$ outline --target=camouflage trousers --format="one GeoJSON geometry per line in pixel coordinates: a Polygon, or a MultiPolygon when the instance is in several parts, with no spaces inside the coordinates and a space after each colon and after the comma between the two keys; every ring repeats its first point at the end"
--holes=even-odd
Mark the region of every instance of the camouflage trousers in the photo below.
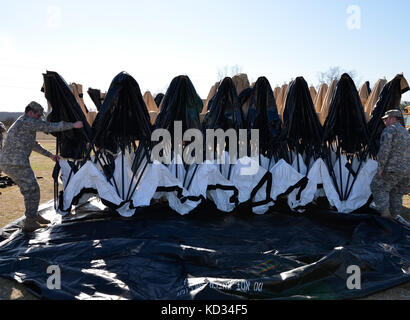
{"type": "Polygon", "coordinates": [[[397,173],[391,172],[384,172],[381,179],[376,175],[373,179],[370,186],[376,206],[376,208],[380,213],[388,209],[394,217],[401,214],[403,208],[402,205],[403,195],[409,193],[410,181],[410,174],[397,173]]]}
{"type": "Polygon", "coordinates": [[[23,195],[26,209],[25,214],[26,217],[36,217],[40,200],[40,188],[37,181],[33,171],[30,167],[24,166],[4,165],[0,168],[19,186],[21,194],[23,195]]]}

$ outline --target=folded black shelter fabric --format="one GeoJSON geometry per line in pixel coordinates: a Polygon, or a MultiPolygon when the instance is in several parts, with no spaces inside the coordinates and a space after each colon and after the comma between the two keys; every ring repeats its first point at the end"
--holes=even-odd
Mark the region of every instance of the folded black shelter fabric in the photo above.
{"type": "Polygon", "coordinates": [[[245,129],[245,126],[240,102],[235,85],[230,77],[226,77],[219,86],[216,94],[209,102],[208,107],[208,111],[204,119],[203,124],[203,129],[221,129],[225,130],[232,129],[238,130],[241,129],[245,129]]]}
{"type": "Polygon", "coordinates": [[[272,154],[275,148],[278,148],[278,144],[281,136],[281,120],[279,116],[273,92],[269,82],[265,77],[260,77],[252,88],[246,89],[241,93],[240,97],[244,100],[244,96],[248,94],[247,90],[250,90],[249,95],[249,107],[246,122],[246,129],[259,129],[259,142],[261,154],[272,154]]]}
{"type": "Polygon", "coordinates": [[[45,96],[52,107],[51,113],[47,117],[47,121],[54,122],[64,121],[69,122],[82,121],[84,125],[84,129],[74,129],[61,132],[51,133],[57,138],[58,148],[57,152],[60,152],[61,156],[65,158],[80,159],[87,153],[86,143],[91,141],[93,137],[93,132],[87,121],[85,116],[80,107],[73,93],[68,85],[62,77],[58,73],[48,71],[43,75],[44,79],[45,96]]]}
{"type": "Polygon", "coordinates": [[[31,234],[23,234],[19,229],[20,220],[0,230],[0,276],[17,280],[40,297],[48,299],[208,299],[349,299],[363,297],[410,281],[410,230],[396,222],[368,214],[337,214],[325,211],[312,211],[302,215],[274,212],[264,215],[226,215],[204,207],[187,216],[182,217],[161,206],[142,209],[133,219],[125,219],[96,208],[91,202],[79,209],[75,217],[64,219],[61,223],[50,206],[43,209],[42,213],[53,220],[53,225],[45,230],[31,234]],[[46,272],[50,266],[60,269],[61,289],[54,289],[49,286],[51,274],[46,272]]]}
{"type": "Polygon", "coordinates": [[[347,74],[343,74],[338,82],[335,93],[331,101],[328,115],[324,124],[323,135],[323,141],[330,143],[337,141],[338,145],[342,151],[351,154],[356,154],[368,146],[369,140],[369,135],[367,129],[367,123],[363,107],[356,87],[351,77],[347,74]]]}
{"type": "Polygon", "coordinates": [[[201,129],[199,114],[203,107],[203,103],[196,91],[189,77],[185,75],[174,77],[163,99],[161,110],[155,122],[155,128],[167,129],[173,137],[174,129],[174,121],[182,121],[182,129],[184,133],[188,129],[201,129]]]}
{"type": "Polygon", "coordinates": [[[288,145],[291,150],[295,150],[301,154],[305,153],[310,154],[319,154],[323,130],[315,110],[307,82],[305,81],[303,77],[299,77],[290,83],[283,115],[283,121],[285,133],[288,145]]]}

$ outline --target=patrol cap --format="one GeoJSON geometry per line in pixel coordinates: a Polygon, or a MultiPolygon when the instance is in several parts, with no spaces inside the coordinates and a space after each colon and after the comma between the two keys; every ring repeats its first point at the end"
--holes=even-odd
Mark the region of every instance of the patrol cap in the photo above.
{"type": "Polygon", "coordinates": [[[36,112],[42,114],[40,115],[44,116],[44,110],[42,106],[38,103],[34,101],[33,101],[31,102],[30,102],[28,106],[26,107],[28,107],[36,112]]]}
{"type": "Polygon", "coordinates": [[[383,120],[386,119],[390,117],[401,118],[403,117],[402,112],[396,109],[392,110],[388,110],[382,118],[383,120]]]}

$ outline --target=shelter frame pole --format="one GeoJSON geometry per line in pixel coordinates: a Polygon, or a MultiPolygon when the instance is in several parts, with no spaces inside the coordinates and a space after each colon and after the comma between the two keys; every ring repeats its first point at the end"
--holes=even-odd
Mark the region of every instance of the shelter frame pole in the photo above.
{"type": "Polygon", "coordinates": [[[341,149],[339,143],[339,141],[337,141],[338,145],[337,144],[337,149],[339,164],[340,183],[340,199],[342,202],[344,198],[343,195],[343,179],[342,175],[341,160],[341,149]]]}
{"type": "MultiPolygon", "coordinates": [[[[351,174],[350,170],[348,170],[349,174],[348,172],[348,178],[346,184],[346,188],[345,188],[343,201],[347,200],[348,197],[346,196],[349,188],[350,178],[352,174],[351,174]]],[[[352,160],[352,166],[353,164],[353,158],[352,160]]],[[[347,160],[349,160],[348,158],[347,160]]]]}
{"type": "Polygon", "coordinates": [[[291,167],[293,164],[293,155],[292,150],[293,149],[289,148],[289,158],[290,162],[289,163],[291,167]]]}
{"type": "MultiPolygon", "coordinates": [[[[129,185],[127,194],[126,201],[130,200],[132,196],[131,194],[130,196],[130,192],[133,187],[133,181],[138,170],[141,164],[144,159],[144,157],[143,155],[140,160],[140,157],[141,152],[144,151],[145,151],[146,154],[145,145],[146,144],[140,143],[135,153],[135,156],[133,162],[132,167],[131,167],[133,171],[133,175],[130,181],[130,185],[129,185]],[[134,166],[137,162],[138,164],[134,171],[134,166]]],[[[147,158],[147,163],[149,160],[149,158],[147,158]]]]}
{"type": "MultiPolygon", "coordinates": [[[[132,197],[134,194],[137,187],[140,182],[145,171],[150,161],[149,160],[149,154],[148,156],[147,151],[144,147],[145,153],[146,158],[147,156],[147,160],[145,165],[143,169],[139,175],[138,179],[132,191],[129,196],[127,194],[127,201],[129,201],[132,197]]],[[[143,156],[138,166],[138,168],[141,164],[144,158],[143,156]]],[[[133,181],[133,180],[134,179],[130,180],[133,181]]],[[[135,172],[136,174],[136,171],[135,172]]]]}
{"type": "Polygon", "coordinates": [[[122,199],[124,199],[124,156],[125,148],[122,148],[121,153],[121,159],[122,179],[121,183],[122,187],[122,199]]]}
{"type": "MultiPolygon", "coordinates": [[[[194,177],[198,169],[199,164],[197,163],[195,163],[195,168],[193,173],[188,184],[187,189],[188,191],[192,183],[194,177]]],[[[203,154],[206,154],[206,149],[205,144],[203,148],[204,148],[203,152],[204,150],[203,154]]],[[[188,171],[187,172],[188,174],[188,171]]]]}
{"type": "Polygon", "coordinates": [[[301,170],[300,169],[300,162],[299,155],[299,151],[297,149],[299,148],[296,148],[296,152],[297,166],[297,167],[299,174],[301,170]]]}
{"type": "Polygon", "coordinates": [[[366,152],[364,157],[362,158],[361,158],[357,172],[356,171],[356,176],[355,176],[349,191],[348,192],[346,199],[350,196],[352,189],[357,179],[357,177],[360,171],[364,161],[363,158],[364,160],[367,156],[367,152],[366,152]]]}
{"type": "Polygon", "coordinates": [[[331,146],[329,145],[325,147],[327,152],[327,155],[326,160],[329,172],[330,173],[337,192],[339,196],[339,199],[341,199],[341,196],[340,191],[338,187],[337,181],[335,175],[333,166],[331,162],[331,146]]]}
{"type": "Polygon", "coordinates": [[[187,189],[188,191],[192,183],[194,177],[197,171],[199,164],[195,163],[197,164],[195,164],[196,166],[192,175],[188,184],[187,189]]]}
{"type": "MultiPolygon", "coordinates": [[[[185,175],[184,177],[183,184],[181,185],[185,186],[186,182],[186,180],[188,176],[189,165],[184,163],[183,166],[185,171],[185,175]]],[[[186,148],[187,148],[186,145],[183,149],[182,155],[183,153],[183,156],[186,148]]],[[[182,161],[184,161],[183,158],[182,161]]]]}
{"type": "Polygon", "coordinates": [[[270,171],[270,167],[272,159],[273,155],[274,157],[272,150],[270,148],[272,147],[270,147],[268,152],[269,160],[268,164],[267,171],[270,171]]]}

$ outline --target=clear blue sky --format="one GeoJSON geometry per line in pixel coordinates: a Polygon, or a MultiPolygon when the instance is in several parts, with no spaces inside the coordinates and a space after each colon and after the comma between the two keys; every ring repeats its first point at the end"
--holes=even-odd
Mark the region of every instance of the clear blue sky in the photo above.
{"type": "MultiPolygon", "coordinates": [[[[89,87],[107,90],[113,77],[122,70],[127,71],[137,80],[143,92],[149,90],[154,93],[166,90],[173,77],[183,73],[189,75],[201,97],[206,98],[210,88],[218,79],[218,71],[227,66],[237,65],[254,81],[260,76],[267,76],[273,88],[301,75],[312,85],[318,85],[318,72],[327,70],[332,66],[339,66],[346,70],[355,70],[361,83],[368,80],[373,84],[379,78],[391,79],[398,73],[403,72],[410,82],[410,46],[408,33],[410,28],[410,2],[406,0],[349,0],[315,0],[293,1],[259,0],[250,1],[212,0],[202,1],[172,0],[63,1],[20,0],[16,1],[2,1],[0,16],[0,111],[22,111],[29,101],[36,100],[46,107],[46,100],[39,90],[42,84],[42,72],[48,70],[57,71],[69,82],[83,83],[85,93],[89,87]],[[360,9],[360,28],[351,30],[349,26],[355,16],[347,10],[352,4],[360,9]]],[[[86,93],[86,104],[90,107],[95,107],[86,93]]],[[[403,99],[410,100],[409,93],[403,99]]]]}

